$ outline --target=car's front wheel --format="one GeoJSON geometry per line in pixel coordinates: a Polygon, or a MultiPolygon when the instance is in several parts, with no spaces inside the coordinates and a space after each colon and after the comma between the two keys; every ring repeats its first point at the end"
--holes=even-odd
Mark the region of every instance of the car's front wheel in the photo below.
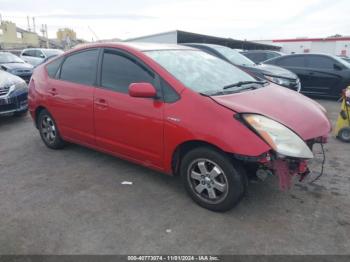
{"type": "Polygon", "coordinates": [[[64,147],[65,143],[63,139],[62,139],[60,135],[56,124],[53,118],[50,113],[46,110],[42,110],[39,114],[38,119],[38,128],[42,139],[46,146],[52,149],[59,149],[64,147]]]}
{"type": "Polygon", "coordinates": [[[194,201],[203,207],[213,211],[226,211],[234,207],[241,199],[245,189],[244,179],[245,174],[239,163],[235,162],[224,153],[209,147],[202,147],[189,151],[184,157],[181,162],[180,172],[186,189],[194,201]]]}

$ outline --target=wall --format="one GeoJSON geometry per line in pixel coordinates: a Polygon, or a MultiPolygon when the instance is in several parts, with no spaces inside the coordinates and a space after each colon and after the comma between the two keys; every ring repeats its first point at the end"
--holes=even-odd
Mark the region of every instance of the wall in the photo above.
{"type": "Polygon", "coordinates": [[[6,21],[2,21],[0,25],[1,30],[3,34],[0,34],[0,47],[3,49],[26,48],[24,47],[38,47],[39,45],[39,37],[36,33],[30,32],[23,30],[19,30],[14,23],[6,21]]]}

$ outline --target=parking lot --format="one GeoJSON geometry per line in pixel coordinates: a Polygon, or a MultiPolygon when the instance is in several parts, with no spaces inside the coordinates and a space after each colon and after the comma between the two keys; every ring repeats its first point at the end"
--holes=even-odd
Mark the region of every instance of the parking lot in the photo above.
{"type": "MultiPolygon", "coordinates": [[[[236,208],[226,213],[215,213],[199,207],[187,196],[179,178],[166,176],[122,160],[76,145],[70,145],[63,150],[53,151],[44,146],[29,116],[19,118],[0,118],[0,254],[187,254],[350,254],[350,170],[349,145],[341,142],[332,137],[325,147],[326,155],[325,174],[321,179],[313,184],[297,183],[292,190],[285,192],[279,191],[276,177],[269,177],[265,182],[251,183],[248,194],[236,208]],[[125,181],[132,182],[132,185],[121,183],[125,181]]],[[[340,107],[340,102],[320,100],[329,112],[329,116],[334,124],[340,107]]],[[[321,169],[319,164],[313,164],[315,172],[321,169]]]]}

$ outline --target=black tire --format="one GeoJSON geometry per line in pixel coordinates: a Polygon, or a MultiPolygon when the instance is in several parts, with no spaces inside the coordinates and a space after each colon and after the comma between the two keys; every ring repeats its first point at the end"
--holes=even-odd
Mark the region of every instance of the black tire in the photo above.
{"type": "Polygon", "coordinates": [[[60,149],[64,147],[65,146],[65,142],[61,137],[58,128],[54,119],[48,111],[44,109],[39,113],[38,118],[38,127],[40,135],[42,139],[46,146],[52,149],[60,149]]]}
{"type": "Polygon", "coordinates": [[[338,133],[338,136],[337,136],[341,141],[346,142],[350,142],[350,127],[345,127],[341,129],[340,129],[338,133]]]}
{"type": "Polygon", "coordinates": [[[205,208],[213,211],[222,212],[230,210],[239,203],[243,196],[246,188],[246,179],[244,170],[240,164],[227,156],[226,154],[210,147],[200,147],[190,151],[182,158],[180,169],[180,173],[185,187],[190,196],[196,203],[205,208]],[[202,174],[207,173],[207,176],[202,174]]]}

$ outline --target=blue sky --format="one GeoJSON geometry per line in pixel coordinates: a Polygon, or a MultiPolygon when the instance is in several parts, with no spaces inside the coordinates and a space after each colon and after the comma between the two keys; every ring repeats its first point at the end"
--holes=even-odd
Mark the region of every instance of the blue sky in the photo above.
{"type": "Polygon", "coordinates": [[[3,19],[13,21],[23,28],[27,27],[26,16],[36,17],[37,30],[43,22],[48,25],[49,37],[54,37],[58,28],[69,27],[75,30],[80,38],[91,40],[96,38],[91,30],[95,32],[99,39],[118,38],[122,39],[172,30],[176,29],[239,39],[259,40],[266,39],[304,37],[323,37],[335,34],[350,35],[350,0],[296,0],[292,1],[276,0],[142,0],[121,1],[117,0],[101,0],[97,1],[71,0],[36,0],[26,1],[0,0],[0,13],[3,19]]]}

